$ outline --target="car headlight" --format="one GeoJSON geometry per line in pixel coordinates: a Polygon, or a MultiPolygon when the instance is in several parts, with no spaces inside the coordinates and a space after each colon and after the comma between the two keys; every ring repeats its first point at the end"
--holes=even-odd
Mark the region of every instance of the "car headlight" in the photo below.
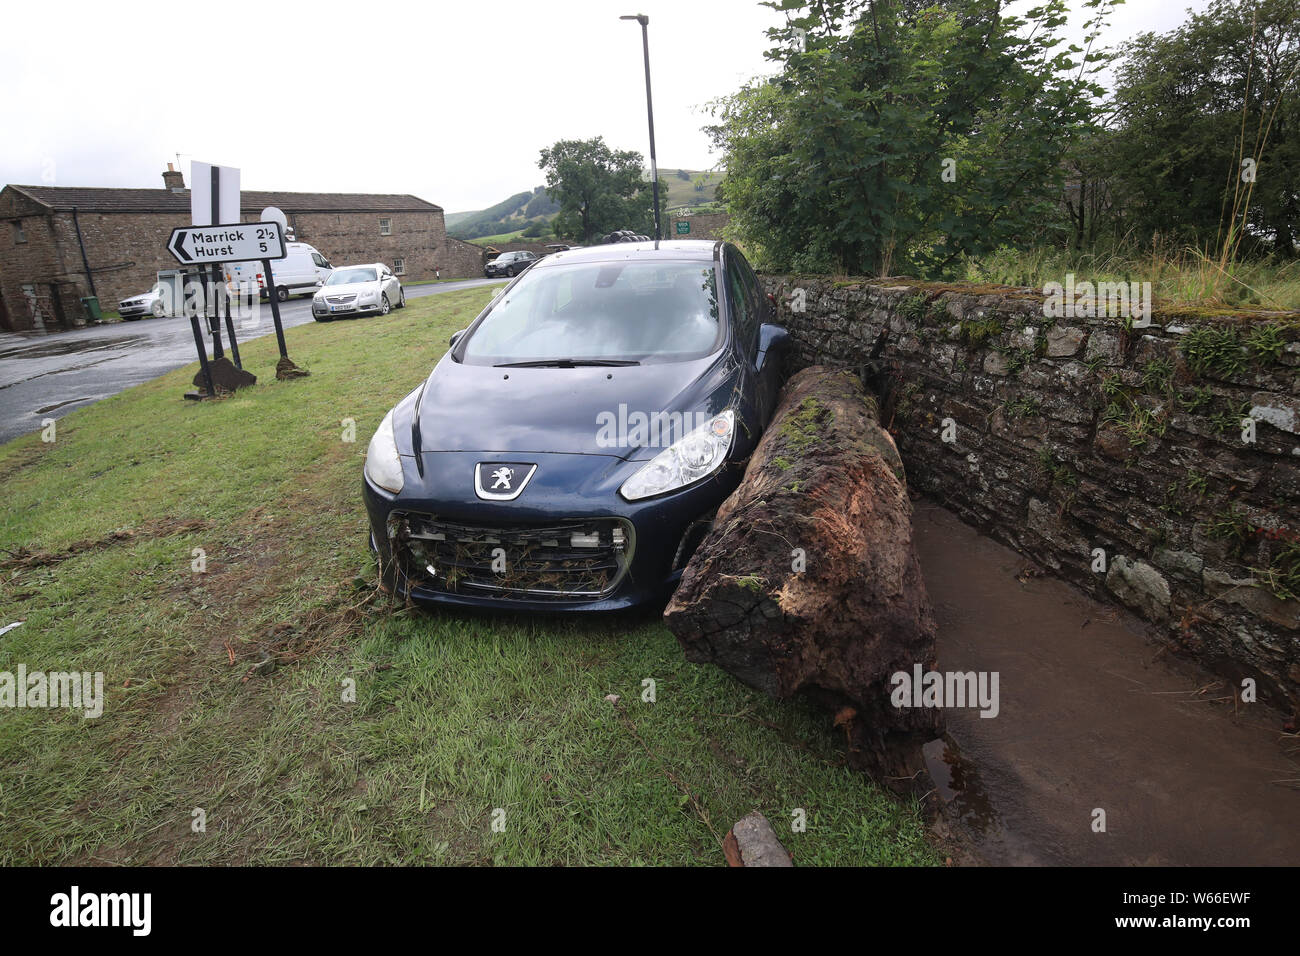
{"type": "Polygon", "coordinates": [[[626,500],[633,501],[654,496],[692,484],[715,471],[724,463],[732,445],[734,434],[734,412],[728,409],[693,431],[649,461],[622,485],[619,492],[626,500]]]}
{"type": "Polygon", "coordinates": [[[401,462],[395,442],[391,410],[384,418],[372,438],[367,449],[364,473],[373,484],[395,494],[401,491],[404,483],[401,462]]]}

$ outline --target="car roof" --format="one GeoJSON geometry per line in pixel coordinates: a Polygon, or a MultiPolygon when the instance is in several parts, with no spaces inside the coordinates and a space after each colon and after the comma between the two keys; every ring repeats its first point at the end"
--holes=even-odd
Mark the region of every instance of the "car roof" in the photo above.
{"type": "Polygon", "coordinates": [[[642,260],[665,259],[690,259],[712,261],[720,241],[708,240],[654,240],[635,242],[623,242],[571,249],[552,253],[534,265],[533,269],[549,268],[558,263],[571,263],[634,259],[642,260]]]}

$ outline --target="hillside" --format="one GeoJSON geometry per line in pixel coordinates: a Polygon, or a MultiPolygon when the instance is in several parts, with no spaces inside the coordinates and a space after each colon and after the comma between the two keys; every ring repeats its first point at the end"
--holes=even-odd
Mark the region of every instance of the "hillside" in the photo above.
{"type": "MultiPolygon", "coordinates": [[[[460,239],[470,240],[492,237],[504,242],[506,237],[532,228],[534,234],[550,235],[549,224],[560,207],[546,195],[545,187],[539,186],[533,190],[518,193],[487,209],[445,214],[445,221],[448,235],[460,239]]],[[[713,201],[724,174],[719,171],[702,171],[660,167],[660,187],[667,190],[668,209],[674,211],[683,206],[693,207],[713,201]]]]}
{"type": "Polygon", "coordinates": [[[660,167],[659,173],[661,189],[667,188],[668,203],[669,209],[674,211],[682,206],[693,206],[713,201],[716,197],[717,188],[724,176],[723,171],[701,171],[660,167]]]}
{"type": "Polygon", "coordinates": [[[518,193],[484,210],[449,214],[445,216],[448,235],[460,239],[469,239],[527,230],[531,226],[537,231],[550,234],[549,223],[559,208],[558,204],[551,200],[541,185],[532,190],[518,193]]]}

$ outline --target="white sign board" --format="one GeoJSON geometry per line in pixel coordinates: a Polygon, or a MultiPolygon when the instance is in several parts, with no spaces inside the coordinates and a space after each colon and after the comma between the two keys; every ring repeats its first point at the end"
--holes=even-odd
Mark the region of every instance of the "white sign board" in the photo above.
{"type": "Polygon", "coordinates": [[[225,225],[180,227],[173,230],[167,248],[179,262],[185,265],[263,260],[285,258],[286,252],[282,231],[278,223],[272,222],[236,223],[225,225]]]}
{"type": "Polygon", "coordinates": [[[226,222],[237,222],[241,219],[240,196],[240,172],[239,168],[219,166],[196,161],[191,163],[191,223],[202,226],[226,222]]]}

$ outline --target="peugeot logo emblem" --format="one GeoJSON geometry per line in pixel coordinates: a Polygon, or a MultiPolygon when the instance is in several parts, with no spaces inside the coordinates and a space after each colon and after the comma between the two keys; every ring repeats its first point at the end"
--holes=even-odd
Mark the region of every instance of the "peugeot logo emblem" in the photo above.
{"type": "Polygon", "coordinates": [[[513,462],[479,462],[475,468],[474,485],[476,494],[480,499],[502,501],[515,500],[524,489],[537,469],[537,464],[513,462]]]}

